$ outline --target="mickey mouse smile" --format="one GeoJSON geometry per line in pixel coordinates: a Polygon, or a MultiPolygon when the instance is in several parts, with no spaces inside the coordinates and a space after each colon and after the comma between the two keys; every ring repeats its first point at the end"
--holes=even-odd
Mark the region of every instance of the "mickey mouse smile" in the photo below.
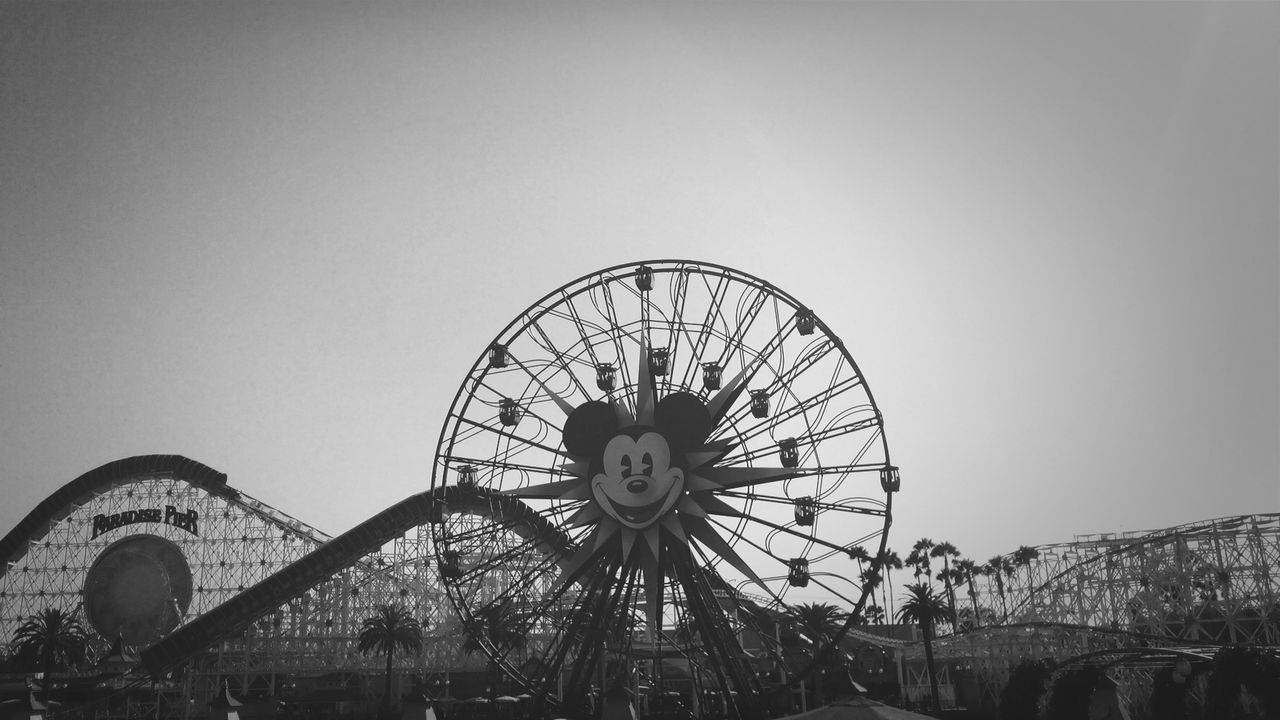
{"type": "Polygon", "coordinates": [[[638,527],[649,524],[665,507],[667,503],[667,498],[660,498],[652,503],[637,507],[620,504],[603,492],[605,495],[604,499],[608,504],[608,508],[612,510],[611,515],[620,520],[638,527]]]}
{"type": "Polygon", "coordinates": [[[602,459],[602,471],[592,477],[592,491],[602,510],[625,526],[635,529],[641,529],[652,524],[678,501],[684,486],[684,472],[678,467],[673,467],[671,447],[665,437],[659,432],[641,427],[634,427],[631,432],[617,435],[610,439],[605,447],[602,459]]]}

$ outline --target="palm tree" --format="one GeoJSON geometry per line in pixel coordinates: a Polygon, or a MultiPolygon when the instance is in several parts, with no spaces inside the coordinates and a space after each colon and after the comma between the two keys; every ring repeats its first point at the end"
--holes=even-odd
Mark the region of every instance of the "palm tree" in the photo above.
{"type": "Polygon", "coordinates": [[[84,660],[88,641],[85,631],[73,615],[58,608],[47,608],[38,614],[28,617],[14,633],[13,644],[19,653],[36,658],[43,674],[42,689],[47,695],[53,670],[60,664],[66,667],[77,665],[84,660]]]}
{"type": "Polygon", "coordinates": [[[873,562],[866,570],[860,573],[859,577],[865,587],[870,594],[870,604],[869,608],[878,608],[875,589],[882,584],[883,578],[881,572],[873,562]]]}
{"type": "Polygon", "coordinates": [[[984,574],[988,574],[995,580],[998,594],[1000,598],[1003,617],[1007,619],[1008,613],[1003,577],[1011,576],[1016,569],[1007,556],[997,555],[988,560],[985,566],[984,574]]]}
{"type": "Polygon", "coordinates": [[[793,608],[790,614],[799,631],[809,639],[814,663],[821,665],[813,672],[815,701],[818,706],[824,704],[823,679],[823,665],[830,663],[829,659],[818,656],[819,649],[829,647],[831,641],[840,630],[843,614],[839,607],[827,603],[801,603],[793,608]]]}
{"type": "Polygon", "coordinates": [[[947,619],[951,624],[953,632],[959,632],[959,620],[957,614],[957,608],[954,600],[956,588],[963,584],[964,580],[963,574],[956,568],[946,568],[937,572],[937,578],[944,583],[942,599],[947,602],[951,612],[947,619]]]}
{"type": "MultiPolygon", "coordinates": [[[[486,646],[499,653],[523,649],[527,644],[527,624],[524,617],[516,610],[514,601],[509,597],[482,606],[473,613],[469,631],[462,647],[466,653],[486,652],[486,646]]],[[[491,656],[488,664],[490,677],[497,677],[497,663],[491,656]]]]}
{"type": "Polygon", "coordinates": [[[865,586],[869,586],[871,606],[876,607],[875,587],[880,583],[881,576],[873,559],[865,548],[861,546],[856,546],[848,550],[849,557],[857,561],[859,570],[859,577],[865,586]],[[865,562],[868,566],[863,568],[865,562]]]}
{"type": "Polygon", "coordinates": [[[869,624],[874,624],[878,625],[883,623],[885,619],[885,611],[880,607],[874,605],[866,609],[865,614],[866,619],[869,624]]]}
{"type": "Polygon", "coordinates": [[[946,593],[947,600],[952,609],[952,615],[951,619],[953,628],[958,624],[955,615],[955,597],[953,585],[953,578],[950,565],[950,558],[959,558],[959,552],[951,542],[943,541],[934,546],[929,553],[930,557],[942,559],[944,566],[943,571],[939,573],[939,578],[943,580],[946,593]]]}
{"type": "Polygon", "coordinates": [[[956,561],[955,567],[962,577],[967,586],[973,609],[975,627],[981,627],[977,599],[977,592],[973,578],[974,574],[980,572],[979,567],[973,560],[966,558],[962,558],[956,561]]]}
{"type": "Polygon", "coordinates": [[[1016,567],[1021,567],[1026,569],[1026,590],[1029,596],[1032,590],[1030,564],[1039,557],[1040,553],[1035,547],[1022,545],[1012,554],[1012,564],[1016,567]]]}
{"type": "Polygon", "coordinates": [[[930,538],[922,538],[914,544],[911,552],[904,561],[905,564],[914,568],[914,576],[917,580],[922,573],[926,575],[931,584],[933,577],[930,561],[929,551],[934,547],[935,543],[930,538]]]}
{"type": "Polygon", "coordinates": [[[890,570],[902,570],[904,565],[897,553],[887,547],[885,550],[879,553],[873,562],[877,569],[884,571],[885,581],[882,586],[882,593],[884,605],[888,607],[890,617],[894,616],[892,601],[892,597],[887,595],[887,590],[892,584],[890,570]]]}
{"type": "Polygon", "coordinates": [[[899,610],[899,616],[905,622],[914,622],[919,624],[923,637],[927,669],[931,691],[932,708],[935,712],[940,710],[939,696],[932,644],[933,638],[933,626],[937,621],[946,619],[950,612],[944,600],[935,595],[931,586],[923,582],[905,586],[908,591],[908,596],[899,610]]]}
{"type": "Polygon", "coordinates": [[[364,620],[358,638],[357,650],[366,655],[375,651],[386,656],[384,703],[387,710],[391,709],[391,681],[393,656],[397,648],[409,652],[417,652],[422,648],[423,642],[421,623],[404,606],[379,604],[375,607],[376,614],[364,620]]]}
{"type": "Polygon", "coordinates": [[[863,563],[870,563],[872,560],[871,556],[865,548],[861,546],[855,546],[847,551],[850,558],[857,561],[860,573],[863,569],[863,563]]]}

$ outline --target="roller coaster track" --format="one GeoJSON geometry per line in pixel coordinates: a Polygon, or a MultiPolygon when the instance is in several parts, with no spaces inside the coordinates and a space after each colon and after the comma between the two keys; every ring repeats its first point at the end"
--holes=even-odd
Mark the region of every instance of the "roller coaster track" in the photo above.
{"type": "Polygon", "coordinates": [[[542,538],[545,551],[570,555],[574,545],[563,532],[521,501],[480,488],[449,486],[411,496],[375,515],[224,603],[199,616],[141,652],[142,663],[153,677],[159,677],[224,639],[241,632],[246,626],[343,569],[357,564],[392,540],[418,526],[439,521],[444,513],[464,512],[501,516],[504,522],[526,527],[542,538]]]}

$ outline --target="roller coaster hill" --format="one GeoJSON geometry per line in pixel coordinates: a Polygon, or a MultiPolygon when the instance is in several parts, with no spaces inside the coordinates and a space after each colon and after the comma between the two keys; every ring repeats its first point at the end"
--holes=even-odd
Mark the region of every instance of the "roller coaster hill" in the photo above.
{"type": "MultiPolygon", "coordinates": [[[[942,681],[943,706],[982,708],[992,717],[1012,669],[1022,661],[1042,660],[1059,675],[1072,668],[1090,667],[1102,670],[1119,683],[1126,702],[1136,717],[1151,717],[1149,703],[1154,685],[1167,680],[1175,668],[1192,674],[1191,692],[1203,697],[1215,654],[1226,646],[1248,646],[1280,658],[1280,515],[1266,514],[1209,520],[1154,531],[1077,536],[1072,542],[1035,547],[1014,564],[1012,555],[1003,557],[1003,571],[975,575],[955,588],[954,620],[943,624],[933,647],[942,681]]],[[[904,670],[903,691],[907,699],[922,703],[928,692],[921,643],[900,644],[904,670]]]]}
{"type": "MultiPolygon", "coordinates": [[[[229,691],[249,715],[279,701],[332,713],[371,713],[382,692],[384,657],[356,649],[361,625],[381,605],[403,605],[422,621],[426,636],[422,651],[394,656],[394,695],[461,699],[523,692],[479,652],[467,652],[465,628],[445,597],[441,574],[460,570],[442,566],[431,549],[429,528],[447,514],[465,512],[520,514],[518,500],[503,507],[454,487],[415,495],[334,538],[228,485],[226,475],[180,456],[142,456],[106,464],[57,489],[0,541],[0,634],[11,639],[24,620],[55,607],[82,618],[89,641],[89,662],[54,675],[51,697],[82,716],[187,718],[214,715],[229,691]]],[[[1205,663],[1224,644],[1280,645],[1280,515],[1259,515],[1201,522],[1154,532],[1078,537],[1071,543],[1038,547],[1036,559],[1008,574],[976,577],[958,590],[956,625],[942,627],[936,646],[944,707],[993,707],[1013,665],[1026,658],[1089,658],[1128,678],[1131,690],[1149,685],[1156,672],[1182,659],[1205,663]]],[[[927,689],[921,645],[866,628],[854,630],[845,646],[880,647],[897,662],[904,699],[922,702],[927,689]]],[[[26,699],[29,658],[8,657],[5,687],[9,700],[26,699]]],[[[547,545],[557,543],[553,528],[544,528],[547,545]]]]}
{"type": "MultiPolygon", "coordinates": [[[[89,640],[89,662],[73,672],[58,673],[50,696],[68,710],[81,705],[91,716],[186,717],[209,714],[209,703],[227,692],[245,701],[273,697],[348,712],[362,711],[381,691],[384,657],[356,650],[361,624],[380,605],[403,605],[422,623],[426,636],[422,652],[395,657],[397,676],[431,683],[436,694],[478,694],[494,682],[484,655],[463,650],[465,633],[448,604],[424,527],[445,508],[444,492],[411,497],[334,538],[228,485],[226,475],[177,455],[131,457],[99,467],[55,491],[0,541],[0,635],[10,640],[24,621],[53,607],[81,620],[89,640]]],[[[26,673],[6,675],[7,697],[24,696],[26,673]]],[[[15,654],[5,662],[10,670],[39,670],[15,654]]]]}

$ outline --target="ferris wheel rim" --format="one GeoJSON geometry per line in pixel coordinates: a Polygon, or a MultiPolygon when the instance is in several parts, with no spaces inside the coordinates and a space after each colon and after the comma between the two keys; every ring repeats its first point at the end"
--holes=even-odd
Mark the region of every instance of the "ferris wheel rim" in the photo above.
{"type": "MultiPolygon", "coordinates": [[[[565,290],[598,276],[603,276],[616,271],[644,266],[662,265],[708,267],[727,273],[731,276],[739,276],[770,290],[795,308],[811,309],[783,289],[753,274],[715,262],[684,259],[667,258],[642,260],[620,263],[584,274],[559,286],[530,303],[493,337],[485,346],[464,376],[468,379],[473,378],[486,362],[486,356],[491,348],[510,333],[528,315],[528,311],[562,294],[565,290]]],[[[879,408],[874,393],[861,368],[842,340],[816,313],[815,320],[826,336],[830,338],[856,374],[863,379],[862,386],[873,407],[879,408]]],[[[449,406],[436,443],[437,448],[442,447],[451,430],[451,421],[460,415],[462,409],[457,406],[464,395],[460,387],[449,406]]],[[[893,461],[882,416],[879,420],[882,447],[886,464],[891,465],[893,461]]],[[[441,464],[433,457],[431,487],[435,487],[441,464]]],[[[529,320],[523,323],[522,329],[530,324],[529,320]]],[[[620,277],[624,278],[629,276],[623,272],[620,277]]]]}
{"type": "MultiPolygon", "coordinates": [[[[669,259],[622,263],[585,274],[559,286],[525,307],[486,345],[470,368],[452,402],[441,429],[432,471],[432,488],[443,487],[451,462],[459,458],[454,452],[462,423],[476,398],[476,390],[492,368],[490,354],[495,347],[505,348],[505,342],[521,337],[556,308],[598,288],[636,277],[641,268],[647,268],[654,274],[700,273],[743,285],[762,293],[762,304],[770,298],[797,311],[813,312],[808,306],[780,288],[754,275],[716,263],[669,259]]],[[[860,367],[841,339],[828,325],[815,315],[814,319],[822,334],[859,381],[857,388],[865,396],[866,406],[873,410],[875,431],[867,446],[877,445],[882,462],[871,463],[868,468],[893,467],[882,415],[860,367]]],[[[886,499],[883,505],[883,525],[879,531],[868,534],[867,539],[879,535],[878,555],[884,552],[892,516],[892,491],[886,490],[886,499]]],[[[857,595],[854,612],[860,612],[874,589],[865,586],[857,595]]],[[[447,583],[449,599],[461,616],[469,612],[459,605],[460,600],[453,586],[447,583]]],[[[854,620],[852,613],[833,639],[833,643],[848,632],[854,620]]],[[[819,664],[816,656],[800,676],[809,672],[819,664]]],[[[570,347],[581,357],[583,351],[575,341],[570,347]]],[[[591,340],[584,334],[580,340],[591,348],[591,340]]],[[[560,369],[572,374],[569,365],[561,364],[560,369]]],[[[644,327],[645,319],[637,321],[644,327]]],[[[551,447],[538,446],[554,452],[551,447]]]]}

